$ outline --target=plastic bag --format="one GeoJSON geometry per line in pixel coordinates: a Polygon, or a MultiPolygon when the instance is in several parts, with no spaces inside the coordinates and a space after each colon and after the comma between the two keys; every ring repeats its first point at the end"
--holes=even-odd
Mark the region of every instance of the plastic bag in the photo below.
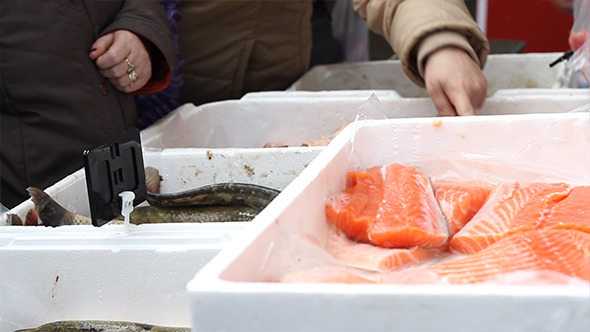
{"type": "Polygon", "coordinates": [[[574,53],[568,62],[567,67],[573,70],[579,70],[588,82],[590,83],[590,27],[590,1],[586,0],[574,0],[574,23],[570,32],[568,41],[574,53]]]}
{"type": "Polygon", "coordinates": [[[359,14],[355,12],[351,0],[337,0],[332,11],[332,28],[335,38],[342,44],[344,55],[344,60],[348,62],[368,61],[369,57],[369,31],[367,23],[359,14]]]}

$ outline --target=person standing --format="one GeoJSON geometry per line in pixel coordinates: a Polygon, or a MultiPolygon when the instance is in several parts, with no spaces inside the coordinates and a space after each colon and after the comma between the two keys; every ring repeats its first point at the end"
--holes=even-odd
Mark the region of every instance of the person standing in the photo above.
{"type": "Polygon", "coordinates": [[[20,0],[0,2],[0,124],[1,138],[0,142],[1,182],[0,201],[9,209],[28,198],[26,187],[31,186],[43,188],[51,185],[83,166],[83,151],[101,143],[127,129],[138,125],[133,95],[154,93],[163,89],[169,84],[175,60],[174,48],[166,16],[158,0],[57,0],[51,1],[20,0]]]}
{"type": "MultiPolygon", "coordinates": [[[[286,89],[309,69],[312,44],[312,0],[274,1],[255,0],[229,1],[181,0],[178,9],[183,18],[179,25],[179,56],[185,62],[180,71],[184,80],[179,99],[181,103],[199,104],[228,99],[238,99],[248,92],[286,89]]],[[[482,71],[489,53],[489,42],[469,12],[463,0],[339,0],[351,1],[355,9],[367,22],[370,29],[384,36],[400,59],[406,74],[418,85],[427,89],[440,115],[470,115],[486,101],[487,81],[482,71]]]]}

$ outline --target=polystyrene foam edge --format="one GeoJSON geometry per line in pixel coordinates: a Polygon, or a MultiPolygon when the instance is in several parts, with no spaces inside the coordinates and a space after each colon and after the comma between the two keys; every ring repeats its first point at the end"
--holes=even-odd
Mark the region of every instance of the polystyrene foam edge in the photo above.
{"type": "Polygon", "coordinates": [[[368,98],[373,94],[380,98],[387,99],[398,99],[403,97],[395,90],[371,89],[367,89],[365,90],[331,90],[317,91],[295,90],[277,91],[255,92],[249,93],[245,95],[240,99],[245,101],[262,99],[265,101],[276,101],[276,99],[280,99],[282,101],[289,101],[289,99],[295,102],[297,98],[328,99],[339,99],[343,100],[360,99],[364,100],[368,98]]]}
{"type": "MultiPolygon", "coordinates": [[[[351,140],[355,131],[362,126],[371,125],[376,120],[366,120],[358,123],[358,127],[349,125],[339,134],[332,141],[325,150],[320,153],[297,178],[292,181],[261,213],[254,218],[249,229],[238,237],[223,250],[211,261],[199,271],[195,278],[211,281],[218,280],[217,276],[221,275],[256,239],[262,233],[274,223],[291,203],[299,197],[300,193],[306,189],[330,163],[334,158],[351,140]]],[[[404,118],[381,120],[390,123],[430,124],[434,121],[461,122],[488,122],[493,115],[487,116],[462,117],[418,118],[404,118]]],[[[537,119],[554,119],[556,114],[515,114],[503,116],[503,120],[508,121],[512,119],[524,121],[533,121],[537,119]]],[[[559,118],[579,118],[580,114],[573,113],[559,114],[559,118]]]]}

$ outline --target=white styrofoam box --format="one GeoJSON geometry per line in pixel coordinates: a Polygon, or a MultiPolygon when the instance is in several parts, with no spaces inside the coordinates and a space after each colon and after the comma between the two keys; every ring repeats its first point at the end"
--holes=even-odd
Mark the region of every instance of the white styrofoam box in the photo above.
{"type": "Polygon", "coordinates": [[[279,142],[298,147],[305,141],[318,138],[331,133],[347,122],[353,120],[356,113],[372,94],[385,101],[399,100],[399,95],[394,91],[287,92],[281,91],[249,93],[239,100],[229,100],[200,105],[185,104],[142,132],[142,144],[147,147],[164,148],[194,147],[199,148],[263,148],[267,142],[279,142]]]}
{"type": "MultiPolygon", "coordinates": [[[[190,326],[190,312],[186,298],[186,284],[205,263],[230,242],[233,237],[247,227],[250,222],[155,224],[131,225],[129,232],[125,232],[122,225],[106,225],[99,228],[91,226],[62,226],[57,228],[22,226],[0,227],[0,331],[12,331],[18,328],[31,327],[55,320],[83,320],[94,319],[136,321],[150,324],[174,326],[190,326]]],[[[230,182],[243,182],[259,184],[281,190],[303,170],[321,150],[313,147],[292,150],[276,149],[162,149],[146,148],[143,153],[144,165],[157,168],[162,176],[161,191],[165,193],[185,190],[213,183],[230,182]]],[[[84,170],[81,169],[44,190],[69,211],[90,216],[84,170]]],[[[30,198],[10,211],[24,218],[33,205],[30,198]]]]}
{"type": "MultiPolygon", "coordinates": [[[[360,109],[373,114],[365,114],[370,118],[386,117],[391,118],[424,117],[437,116],[437,112],[430,98],[401,98],[391,91],[337,91],[315,92],[295,91],[250,93],[240,100],[223,101],[197,106],[185,104],[146,130],[142,131],[142,142],[143,146],[163,149],[168,148],[262,148],[266,143],[274,141],[287,144],[295,149],[305,141],[328,135],[355,118],[360,109]],[[378,100],[378,106],[367,101],[374,92],[378,100]]],[[[560,113],[569,111],[589,102],[590,96],[587,89],[517,89],[507,90],[488,98],[477,114],[483,115],[522,114],[555,112],[560,113]]]]}
{"type": "Polygon", "coordinates": [[[251,222],[250,226],[198,272],[187,285],[192,313],[193,331],[277,331],[448,331],[587,331],[590,326],[590,294],[588,285],[510,285],[492,284],[458,285],[329,284],[288,284],[276,282],[284,273],[323,264],[322,249],[329,228],[325,218],[325,199],[345,188],[347,171],[396,162],[417,166],[432,178],[479,179],[496,183],[501,180],[544,181],[565,181],[577,184],[590,184],[590,112],[567,114],[546,114],[379,120],[366,121],[345,128],[281,194],[251,222]],[[319,248],[308,244],[317,243],[319,248]]]}
{"type": "MultiPolygon", "coordinates": [[[[228,182],[240,182],[251,183],[281,190],[301,172],[321,151],[321,147],[308,147],[289,151],[282,149],[196,149],[192,148],[164,149],[143,148],[144,166],[149,166],[157,168],[162,178],[160,190],[163,194],[187,190],[210,184],[228,182]]],[[[53,199],[69,211],[90,217],[90,211],[84,169],[81,169],[44,190],[53,199]]],[[[8,212],[18,215],[23,221],[30,209],[34,207],[32,201],[28,199],[8,212]]],[[[219,227],[224,228],[224,224],[220,222],[219,227]]]]}
{"type": "Polygon", "coordinates": [[[95,228],[91,226],[63,226],[58,228],[20,227],[4,227],[0,235],[0,331],[13,331],[17,329],[30,328],[49,322],[61,320],[118,320],[160,325],[190,327],[190,309],[186,292],[186,284],[204,264],[212,258],[244,228],[241,223],[232,223],[221,229],[212,224],[174,224],[163,228],[156,225],[142,225],[135,227],[127,234],[123,225],[95,228]]]}
{"type": "MultiPolygon", "coordinates": [[[[381,116],[391,118],[432,117],[438,115],[430,98],[401,98],[393,91],[365,91],[352,91],[308,92],[304,91],[250,93],[240,100],[225,101],[197,106],[186,103],[154,125],[140,132],[144,151],[144,165],[157,167],[163,175],[162,192],[180,191],[211,183],[245,181],[282,190],[324,147],[299,147],[305,140],[316,139],[329,134],[355,118],[361,109],[374,118],[381,116]],[[282,142],[293,146],[288,148],[263,148],[264,144],[272,141],[282,142]],[[370,100],[373,94],[378,99],[377,106],[370,100]]],[[[488,98],[477,114],[486,115],[524,114],[533,113],[565,113],[587,104],[590,100],[587,89],[515,89],[502,91],[488,98]]],[[[50,187],[45,188],[46,192],[67,209],[80,214],[89,215],[89,210],[84,172],[82,168],[50,187]]],[[[23,219],[33,204],[28,200],[11,210],[23,219]]]]}
{"type": "MultiPolygon", "coordinates": [[[[315,66],[286,90],[306,90],[311,91],[334,90],[385,89],[391,89],[396,91],[403,97],[428,97],[427,91],[414,84],[403,71],[400,60],[382,60],[380,61],[371,61],[322,65],[315,66]]],[[[491,96],[497,91],[503,89],[546,88],[577,88],[577,82],[574,76],[567,73],[565,61],[549,68],[550,63],[560,57],[564,53],[518,53],[516,54],[495,54],[489,55],[483,71],[488,81],[487,95],[491,96]]]]}

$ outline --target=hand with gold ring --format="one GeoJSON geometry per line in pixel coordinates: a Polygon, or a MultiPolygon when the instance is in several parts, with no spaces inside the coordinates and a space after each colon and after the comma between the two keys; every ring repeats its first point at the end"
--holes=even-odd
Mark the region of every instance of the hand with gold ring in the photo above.
{"type": "Polygon", "coordinates": [[[125,58],[125,62],[126,62],[128,66],[127,72],[130,81],[129,86],[133,86],[136,82],[138,77],[136,70],[135,72],[135,67],[131,61],[127,58],[125,58]]]}
{"type": "Polygon", "coordinates": [[[118,30],[102,36],[96,40],[89,55],[90,59],[95,60],[101,74],[110,81],[118,90],[129,93],[136,91],[143,87],[150,80],[152,73],[152,66],[149,54],[145,46],[139,37],[130,31],[124,30],[118,30]]]}

